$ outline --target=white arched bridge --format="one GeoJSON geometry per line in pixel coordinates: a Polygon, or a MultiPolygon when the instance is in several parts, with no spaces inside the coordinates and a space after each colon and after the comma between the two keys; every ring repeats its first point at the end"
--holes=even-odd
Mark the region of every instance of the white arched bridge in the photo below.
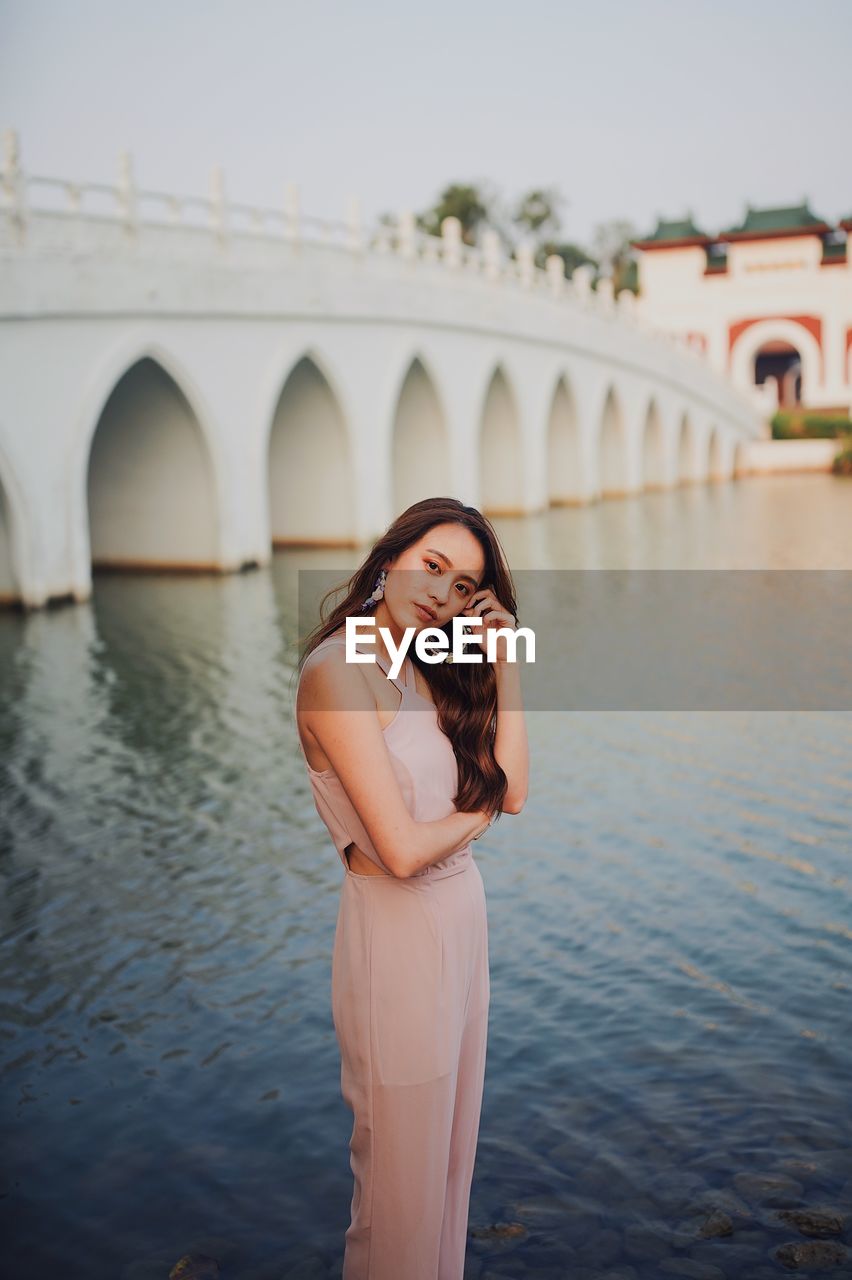
{"type": "Polygon", "coordinates": [[[633,294],[613,295],[610,280],[591,290],[587,268],[566,279],[558,256],[538,270],[528,247],[506,260],[492,232],[477,249],[464,244],[452,218],[439,238],[420,233],[411,214],[373,232],[363,229],[355,200],[340,225],[302,216],[296,188],[288,187],[280,211],[230,204],[218,169],[209,199],[189,200],[137,190],[126,154],[117,186],[74,183],[23,173],[15,134],[6,134],[0,221],[3,338],[0,365],[0,597],[34,607],[55,598],[88,599],[96,565],[226,571],[268,563],[273,545],[360,545],[378,533],[404,507],[426,495],[452,494],[492,515],[527,514],[557,503],[581,503],[655,488],[730,478],[737,473],[739,450],[761,430],[756,410],[694,350],[648,330],[635,312],[633,294]]]}

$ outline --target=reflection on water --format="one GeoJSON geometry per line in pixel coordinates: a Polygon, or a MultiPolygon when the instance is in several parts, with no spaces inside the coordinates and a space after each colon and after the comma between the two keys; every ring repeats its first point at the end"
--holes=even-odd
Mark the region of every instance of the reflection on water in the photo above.
{"type": "MultiPolygon", "coordinates": [[[[279,554],[271,571],[223,579],[100,577],[91,605],[0,618],[0,776],[3,900],[4,1229],[19,1275],[163,1276],[184,1252],[214,1253],[227,1276],[338,1276],[351,1189],[347,1144],[352,1120],[339,1095],[339,1061],[330,1012],[330,963],[341,868],[311,799],[290,721],[297,569],[356,564],[354,551],[279,554]]],[[[825,1206],[852,1213],[850,1082],[852,715],[845,712],[532,712],[529,717],[533,765],[530,801],[521,816],[505,816],[475,848],[488,894],[492,991],[485,1097],[470,1218],[469,1276],[770,1276],[779,1274],[775,1246],[811,1239],[779,1215],[787,1208],[825,1206]]],[[[514,567],[851,567],[852,491],[845,482],[817,476],[751,480],[496,523],[514,567]]]]}

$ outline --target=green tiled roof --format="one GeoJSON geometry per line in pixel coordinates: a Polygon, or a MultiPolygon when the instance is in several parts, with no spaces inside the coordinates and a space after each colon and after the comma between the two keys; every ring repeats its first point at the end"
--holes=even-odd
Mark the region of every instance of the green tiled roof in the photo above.
{"type": "MultiPolygon", "coordinates": [[[[720,253],[722,244],[740,237],[744,239],[806,234],[827,235],[832,229],[831,225],[813,213],[806,199],[798,205],[757,208],[747,204],[745,216],[739,224],[724,229],[716,234],[708,234],[696,225],[691,212],[681,219],[664,219],[658,216],[656,227],[651,234],[631,240],[630,244],[639,249],[652,249],[658,245],[703,245],[708,248],[717,245],[720,253]]],[[[841,219],[834,225],[852,231],[852,212],[846,217],[841,219]]],[[[830,248],[827,256],[835,252],[830,248]]]]}
{"type": "Polygon", "coordinates": [[[747,205],[746,214],[741,224],[724,229],[726,233],[761,233],[800,229],[811,226],[824,228],[826,224],[824,220],[813,214],[806,201],[801,204],[794,206],[764,208],[760,209],[747,205]]]}
{"type": "Polygon", "coordinates": [[[706,234],[695,225],[690,213],[685,218],[677,220],[665,220],[658,217],[656,229],[649,236],[640,238],[644,243],[659,242],[666,243],[683,240],[707,239],[706,234]]]}

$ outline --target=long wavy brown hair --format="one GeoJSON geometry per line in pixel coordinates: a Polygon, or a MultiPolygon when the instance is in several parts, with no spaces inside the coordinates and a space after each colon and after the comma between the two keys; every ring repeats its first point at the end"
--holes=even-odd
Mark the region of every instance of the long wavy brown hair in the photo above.
{"type": "MultiPolygon", "coordinates": [[[[454,664],[442,662],[432,666],[421,662],[412,646],[407,652],[426,680],[437,709],[439,725],[451,742],[457,760],[459,784],[454,803],[459,812],[482,809],[500,816],[508,782],[494,755],[497,714],[496,677],[491,663],[454,664]]],[[[346,617],[363,615],[363,603],[371,595],[381,568],[387,560],[394,560],[436,525],[454,522],[468,528],[481,544],[485,561],[481,584],[491,589],[505,609],[517,619],[517,604],[514,584],[501,544],[489,520],[477,509],[448,496],[421,500],[404,511],[375,542],[365,560],[346,583],[329,590],[320,601],[320,624],[304,639],[305,647],[297,667],[297,676],[311,652],[324,639],[345,624],[346,617]],[[342,590],[345,597],[325,616],[326,602],[342,590]]],[[[452,648],[452,621],[442,628],[452,648]]]]}

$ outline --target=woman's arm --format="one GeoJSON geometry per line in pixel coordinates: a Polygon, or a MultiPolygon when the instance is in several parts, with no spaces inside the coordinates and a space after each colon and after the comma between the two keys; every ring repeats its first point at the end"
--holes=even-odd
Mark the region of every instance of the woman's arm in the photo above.
{"type": "Polygon", "coordinates": [[[525,716],[522,701],[519,663],[498,660],[494,662],[497,691],[497,725],[494,746],[494,756],[508,778],[508,786],[503,808],[505,812],[520,813],[528,795],[529,753],[525,716]]]}
{"type": "Polygon", "coordinates": [[[375,698],[361,670],[346,662],[343,648],[335,645],[316,662],[311,662],[303,669],[298,695],[305,724],[315,736],[347,794],[385,868],[397,878],[406,878],[447,856],[489,827],[489,815],[486,811],[456,812],[440,820],[417,823],[406,807],[377,716],[375,698]]]}

